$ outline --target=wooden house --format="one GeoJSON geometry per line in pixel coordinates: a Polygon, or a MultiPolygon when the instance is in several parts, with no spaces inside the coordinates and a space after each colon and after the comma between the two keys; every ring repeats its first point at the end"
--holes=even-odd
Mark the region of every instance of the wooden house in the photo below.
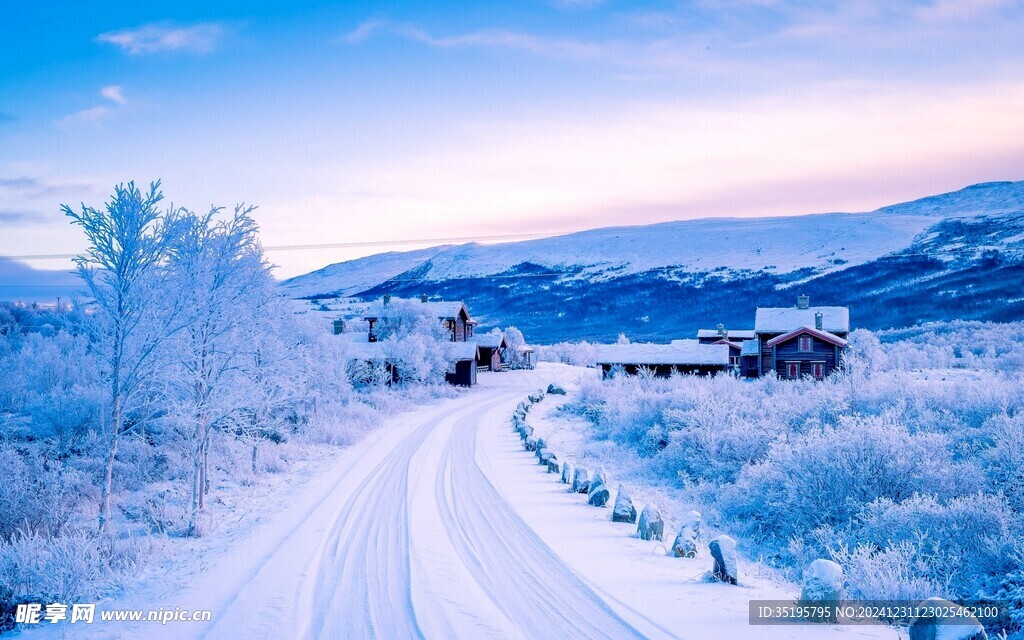
{"type": "Polygon", "coordinates": [[[501,333],[478,334],[473,340],[476,344],[478,349],[477,365],[478,371],[501,371],[508,360],[507,352],[508,345],[501,333]]]}
{"type": "Polygon", "coordinates": [[[702,344],[697,340],[678,340],[668,344],[654,344],[638,343],[598,345],[596,363],[606,378],[619,371],[632,376],[644,371],[658,377],[668,377],[675,373],[707,376],[727,371],[729,367],[729,346],[724,344],[702,344]]]}
{"type": "MultiPolygon", "coordinates": [[[[473,338],[473,330],[477,323],[470,317],[466,305],[460,301],[429,301],[422,298],[419,304],[423,304],[428,311],[442,322],[452,342],[466,342],[473,338]]],[[[363,319],[369,324],[369,342],[376,342],[378,338],[376,328],[382,320],[389,317],[389,306],[393,308],[390,296],[385,295],[380,304],[370,308],[363,319]]]]}
{"type": "Polygon", "coordinates": [[[840,366],[842,354],[846,346],[850,327],[848,307],[831,306],[811,307],[809,297],[800,295],[796,307],[782,308],[758,308],[755,317],[755,331],[758,348],[757,375],[765,375],[773,370],[780,378],[794,379],[806,376],[821,379],[832,373],[840,366]]]}

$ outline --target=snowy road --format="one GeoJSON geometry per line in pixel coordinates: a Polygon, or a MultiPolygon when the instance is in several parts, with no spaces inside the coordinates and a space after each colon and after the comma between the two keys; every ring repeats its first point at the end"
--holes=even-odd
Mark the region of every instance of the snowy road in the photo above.
{"type": "MultiPolygon", "coordinates": [[[[526,455],[509,427],[509,415],[524,395],[555,380],[571,386],[581,370],[554,366],[531,372],[480,375],[481,385],[467,393],[398,417],[349,450],[331,469],[295,495],[286,507],[231,545],[182,589],[140,592],[104,607],[212,609],[211,623],[143,623],[65,628],[65,637],[182,638],[556,638],[715,637],[814,638],[840,632],[834,629],[750,627],[746,624],[747,600],[792,595],[754,581],[748,589],[696,582],[691,577],[705,569],[685,560],[666,558],[659,546],[630,536],[630,526],[609,523],[607,510],[587,507],[526,455]]],[[[880,629],[842,630],[863,637],[896,637],[880,629]]]]}

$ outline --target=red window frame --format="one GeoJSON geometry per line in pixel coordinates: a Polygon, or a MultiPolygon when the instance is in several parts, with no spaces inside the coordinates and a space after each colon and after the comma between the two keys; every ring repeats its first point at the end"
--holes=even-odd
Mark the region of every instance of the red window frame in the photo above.
{"type": "Polygon", "coordinates": [[[813,352],[813,337],[806,335],[802,335],[798,337],[798,351],[803,352],[813,352]]]}
{"type": "Polygon", "coordinates": [[[800,374],[800,362],[786,362],[786,368],[787,378],[792,379],[799,378],[800,374]]]}

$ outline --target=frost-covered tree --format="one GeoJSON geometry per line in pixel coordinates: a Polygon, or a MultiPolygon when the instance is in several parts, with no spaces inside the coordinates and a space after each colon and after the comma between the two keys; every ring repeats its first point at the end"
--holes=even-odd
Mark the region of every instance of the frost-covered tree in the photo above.
{"type": "Polygon", "coordinates": [[[188,435],[192,470],[189,535],[198,535],[198,518],[204,507],[204,497],[209,489],[209,451],[211,434],[216,425],[226,421],[251,402],[251,382],[266,373],[260,359],[260,324],[273,297],[273,282],[258,239],[258,228],[251,216],[253,208],[239,205],[229,219],[218,220],[219,208],[202,215],[184,212],[177,217],[168,260],[169,279],[181,299],[184,328],[173,339],[173,357],[176,365],[172,382],[181,394],[174,414],[188,435]]]}
{"type": "Polygon", "coordinates": [[[514,369],[518,369],[525,366],[522,349],[526,344],[525,338],[521,330],[514,326],[509,326],[504,331],[504,336],[507,346],[507,356],[510,368],[514,369]]]}
{"type": "Polygon", "coordinates": [[[439,318],[432,314],[429,307],[417,301],[405,300],[392,300],[387,307],[387,314],[382,316],[376,329],[376,335],[388,360],[396,365],[400,382],[426,383],[442,379],[452,363],[452,347],[448,332],[439,318]]]}
{"type": "Polygon", "coordinates": [[[147,384],[155,372],[160,347],[174,329],[178,309],[173,296],[162,286],[169,238],[168,229],[175,216],[161,212],[157,207],[163,197],[158,182],[151,184],[148,192],[143,192],[131,182],[116,187],[112,199],[99,209],[84,205],[77,211],[64,204],[62,210],[85,234],[88,246],[84,254],[76,259],[77,269],[92,299],[89,329],[94,347],[101,359],[101,376],[106,388],[105,410],[102,425],[106,450],[98,518],[99,530],[104,533],[109,526],[114,468],[122,436],[142,423],[140,414],[146,402],[147,384]]]}

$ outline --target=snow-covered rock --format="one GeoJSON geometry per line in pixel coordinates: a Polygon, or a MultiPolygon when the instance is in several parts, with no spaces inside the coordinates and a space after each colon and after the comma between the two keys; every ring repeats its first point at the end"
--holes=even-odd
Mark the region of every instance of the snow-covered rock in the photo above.
{"type": "Polygon", "coordinates": [[[643,509],[640,515],[637,534],[642,540],[663,540],[664,524],[659,508],[652,503],[648,503],[643,509]]]}
{"type": "Polygon", "coordinates": [[[561,468],[560,463],[557,458],[553,453],[551,457],[547,463],[547,467],[548,473],[559,473],[561,468]]]}
{"type": "Polygon", "coordinates": [[[525,441],[525,449],[528,451],[536,451],[538,440],[532,436],[528,436],[525,441]]]}
{"type": "Polygon", "coordinates": [[[727,535],[720,535],[709,542],[709,549],[714,560],[712,575],[715,579],[733,585],[738,584],[738,556],[735,540],[727,535]]]}
{"type": "Polygon", "coordinates": [[[544,399],[545,393],[544,389],[540,389],[527,397],[531,403],[538,403],[544,399]]]}
{"type": "MultiPolygon", "coordinates": [[[[844,575],[842,567],[835,562],[825,559],[815,559],[804,572],[804,580],[800,598],[800,604],[811,606],[818,603],[836,603],[841,602],[843,597],[844,575]]],[[[834,622],[836,616],[832,616],[808,618],[815,621],[828,622],[834,622]]]]}
{"type": "Polygon", "coordinates": [[[597,507],[604,507],[610,498],[610,492],[606,485],[599,480],[596,480],[590,484],[588,503],[589,505],[597,507]]]}
{"type": "Polygon", "coordinates": [[[702,519],[700,512],[693,510],[684,514],[680,529],[676,537],[671,551],[672,555],[679,557],[694,558],[697,553],[697,543],[699,536],[702,519]]]}
{"type": "Polygon", "coordinates": [[[547,448],[547,444],[542,437],[538,437],[536,442],[534,451],[535,451],[539,461],[542,463],[544,463],[541,456],[541,452],[547,448]]]}
{"type": "Polygon", "coordinates": [[[834,561],[819,558],[812,562],[804,572],[804,581],[800,599],[805,602],[826,601],[841,601],[844,582],[844,573],[842,567],[834,561]]]}
{"type": "Polygon", "coordinates": [[[561,482],[564,484],[572,484],[572,466],[567,462],[562,465],[561,476],[561,482]]]}
{"type": "MultiPolygon", "coordinates": [[[[977,619],[964,613],[963,616],[940,618],[918,618],[912,621],[909,627],[909,640],[987,640],[987,635],[983,627],[977,619]]],[[[963,609],[955,603],[938,597],[932,597],[921,602],[919,606],[924,608],[933,607],[963,609]]]]}
{"type": "Polygon", "coordinates": [[[624,486],[620,483],[618,488],[612,516],[613,522],[617,522],[636,523],[637,513],[630,496],[624,486]]]}
{"type": "Polygon", "coordinates": [[[560,395],[566,395],[566,390],[560,386],[553,383],[550,383],[547,389],[547,394],[560,395]]]}
{"type": "Polygon", "coordinates": [[[592,479],[592,485],[599,482],[606,485],[608,484],[607,475],[603,466],[599,466],[592,479]]]}
{"type": "Polygon", "coordinates": [[[574,470],[572,486],[572,491],[578,493],[588,493],[590,485],[589,474],[586,468],[577,466],[574,470]]]}

